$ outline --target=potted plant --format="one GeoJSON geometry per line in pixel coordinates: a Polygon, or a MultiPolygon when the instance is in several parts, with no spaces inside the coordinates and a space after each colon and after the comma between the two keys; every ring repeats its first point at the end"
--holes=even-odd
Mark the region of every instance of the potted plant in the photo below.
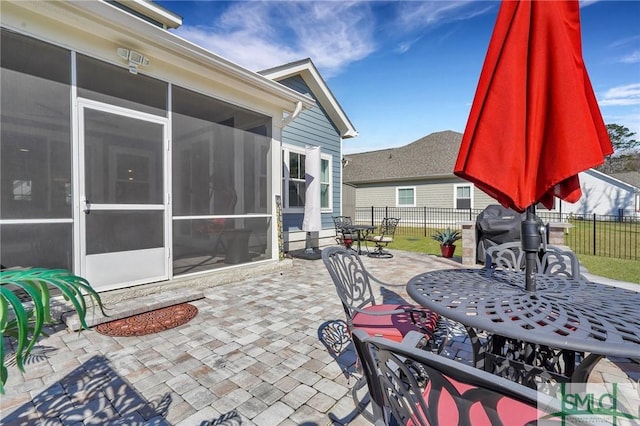
{"type": "Polygon", "coordinates": [[[455,250],[455,245],[454,243],[462,238],[460,231],[457,230],[453,231],[449,227],[442,231],[438,231],[431,237],[440,243],[441,252],[443,257],[450,258],[452,257],[455,250]]]}

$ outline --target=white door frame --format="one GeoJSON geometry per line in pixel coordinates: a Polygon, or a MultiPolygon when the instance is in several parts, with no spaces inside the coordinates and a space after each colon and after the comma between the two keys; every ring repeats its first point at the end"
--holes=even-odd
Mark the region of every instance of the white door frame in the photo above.
{"type": "MultiPolygon", "coordinates": [[[[77,245],[75,252],[80,275],[91,279],[87,275],[89,269],[107,265],[111,262],[117,262],[123,270],[137,271],[138,276],[131,279],[126,278],[122,282],[92,284],[99,291],[110,290],[150,282],[166,280],[171,277],[171,217],[169,189],[170,185],[169,121],[167,118],[96,101],[77,97],[77,144],[74,144],[74,162],[77,166],[74,195],[75,216],[78,220],[74,230],[77,234],[74,240],[77,245]],[[85,133],[84,113],[86,109],[94,110],[158,124],[163,126],[162,147],[163,157],[161,166],[163,170],[162,184],[163,188],[163,199],[162,204],[126,204],[126,210],[163,210],[163,229],[164,239],[162,248],[149,250],[156,262],[162,259],[163,263],[161,270],[159,265],[152,266],[145,271],[145,262],[140,262],[140,257],[136,257],[136,251],[109,253],[99,256],[103,258],[96,263],[92,260],[90,266],[87,261],[86,222],[86,206],[85,133]]],[[[123,210],[123,204],[101,204],[90,206],[97,211],[114,210],[123,210]]]]}

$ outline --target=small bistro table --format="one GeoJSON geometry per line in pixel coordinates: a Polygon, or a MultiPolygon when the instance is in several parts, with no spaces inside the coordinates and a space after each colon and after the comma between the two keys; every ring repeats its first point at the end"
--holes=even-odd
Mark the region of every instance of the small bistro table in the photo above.
{"type": "Polygon", "coordinates": [[[533,387],[540,377],[560,381],[585,382],[596,363],[605,355],[640,359],[640,293],[608,285],[556,275],[536,274],[537,288],[532,293],[524,289],[525,273],[490,269],[458,269],[427,272],[413,277],[407,284],[407,293],[420,305],[463,324],[471,337],[475,366],[533,387]],[[479,336],[482,330],[489,336],[484,342],[479,336]]]}
{"type": "Polygon", "coordinates": [[[347,225],[343,228],[348,231],[357,233],[357,251],[358,255],[362,254],[361,246],[361,242],[368,234],[370,232],[376,229],[376,227],[371,225],[347,225]]]}

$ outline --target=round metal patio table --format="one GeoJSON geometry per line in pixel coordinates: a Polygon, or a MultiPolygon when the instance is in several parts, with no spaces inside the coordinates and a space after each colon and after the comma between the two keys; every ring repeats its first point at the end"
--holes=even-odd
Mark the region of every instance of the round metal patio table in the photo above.
{"type": "Polygon", "coordinates": [[[376,229],[376,227],[371,225],[346,225],[343,229],[350,231],[355,231],[357,234],[357,251],[358,255],[362,254],[361,246],[361,242],[365,239],[368,233],[376,229]]]}
{"type": "MultiPolygon", "coordinates": [[[[407,285],[407,293],[420,305],[465,325],[472,336],[482,330],[490,334],[566,351],[585,352],[591,354],[584,361],[586,365],[578,368],[579,378],[584,379],[597,360],[604,356],[616,356],[640,359],[640,293],[608,285],[556,275],[536,274],[537,291],[529,292],[524,289],[525,276],[523,272],[504,271],[493,269],[456,269],[426,272],[412,278],[407,285]]],[[[477,366],[484,367],[483,361],[488,348],[474,344],[474,358],[477,366]]]]}

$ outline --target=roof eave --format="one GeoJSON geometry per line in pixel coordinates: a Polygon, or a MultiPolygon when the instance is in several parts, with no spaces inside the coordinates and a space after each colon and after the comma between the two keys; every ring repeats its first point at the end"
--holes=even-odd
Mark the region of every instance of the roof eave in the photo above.
{"type": "Polygon", "coordinates": [[[452,173],[446,174],[440,174],[424,176],[415,176],[398,178],[396,177],[392,177],[381,179],[357,180],[344,180],[344,183],[353,185],[364,184],[382,183],[397,182],[401,182],[421,180],[428,180],[443,179],[458,178],[464,180],[452,173]]]}
{"type": "Polygon", "coordinates": [[[315,95],[340,132],[342,139],[352,138],[358,136],[358,132],[348,118],[346,114],[324,80],[311,60],[306,59],[265,70],[258,72],[262,75],[275,81],[279,81],[295,75],[300,75],[315,95]]]}
{"type": "MultiPolygon", "coordinates": [[[[174,64],[188,72],[199,66],[212,72],[202,76],[219,84],[231,85],[236,90],[245,93],[249,96],[256,97],[256,90],[261,91],[263,100],[287,111],[294,111],[299,102],[303,108],[311,108],[316,104],[314,99],[240,66],[145,20],[104,1],[86,1],[82,0],[26,2],[5,0],[3,7],[12,4],[30,12],[40,15],[66,26],[84,32],[91,31],[96,35],[116,44],[123,43],[130,39],[137,44],[145,44],[148,49],[159,55],[162,54],[166,57],[175,57],[174,64]]],[[[23,32],[24,28],[16,26],[14,30],[23,32]]],[[[4,18],[1,24],[6,25],[4,18]]],[[[9,23],[8,28],[14,27],[9,23]]]]}

